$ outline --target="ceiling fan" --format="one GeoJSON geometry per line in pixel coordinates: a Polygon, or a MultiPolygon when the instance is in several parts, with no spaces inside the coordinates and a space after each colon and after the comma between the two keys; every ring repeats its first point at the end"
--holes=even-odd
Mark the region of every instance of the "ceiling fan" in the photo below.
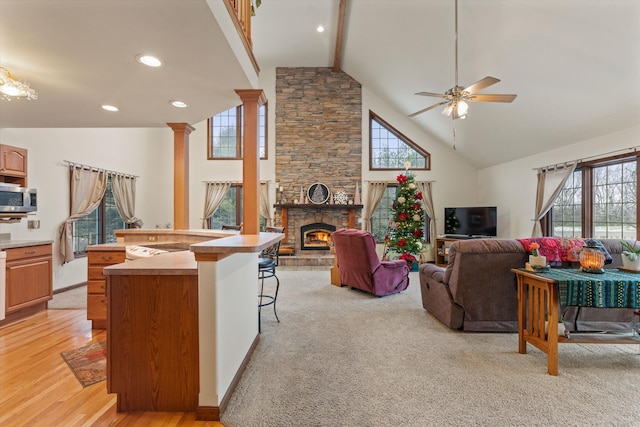
{"type": "Polygon", "coordinates": [[[416,93],[416,95],[444,98],[445,100],[409,115],[408,117],[414,117],[420,114],[446,104],[442,112],[445,116],[451,116],[454,120],[459,118],[463,119],[466,117],[468,106],[467,102],[502,102],[509,103],[513,101],[517,95],[511,94],[478,94],[477,92],[501,81],[496,78],[488,76],[480,80],[465,88],[458,85],[458,0],[455,0],[455,86],[443,93],[421,92],[416,93]]]}

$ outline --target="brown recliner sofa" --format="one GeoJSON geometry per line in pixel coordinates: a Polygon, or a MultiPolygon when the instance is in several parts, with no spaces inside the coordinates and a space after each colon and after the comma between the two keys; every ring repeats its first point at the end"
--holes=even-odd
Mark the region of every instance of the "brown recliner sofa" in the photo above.
{"type": "MultiPolygon", "coordinates": [[[[479,239],[459,240],[452,243],[448,252],[449,259],[448,266],[444,268],[428,263],[420,265],[419,274],[423,306],[426,310],[449,328],[467,331],[502,332],[517,332],[517,290],[515,274],[511,272],[511,268],[522,268],[528,260],[528,254],[518,240],[512,239],[483,238],[479,239]]],[[[630,331],[634,320],[633,309],[619,308],[562,307],[562,314],[566,328],[572,331],[630,331]]],[[[601,239],[602,244],[612,256],[614,262],[604,267],[613,268],[622,265],[621,257],[622,247],[618,239],[601,239]]],[[[577,268],[577,264],[562,266],[577,268]]]]}

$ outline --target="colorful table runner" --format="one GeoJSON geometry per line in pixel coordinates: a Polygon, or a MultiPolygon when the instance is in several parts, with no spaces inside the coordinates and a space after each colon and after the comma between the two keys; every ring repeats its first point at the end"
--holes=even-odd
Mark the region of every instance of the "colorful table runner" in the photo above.
{"type": "Polygon", "coordinates": [[[616,307],[629,308],[639,308],[640,292],[640,274],[622,272],[616,269],[606,269],[604,274],[583,273],[576,269],[553,269],[544,273],[535,273],[541,276],[555,280],[559,283],[560,302],[561,306],[580,306],[604,308],[616,307]]]}

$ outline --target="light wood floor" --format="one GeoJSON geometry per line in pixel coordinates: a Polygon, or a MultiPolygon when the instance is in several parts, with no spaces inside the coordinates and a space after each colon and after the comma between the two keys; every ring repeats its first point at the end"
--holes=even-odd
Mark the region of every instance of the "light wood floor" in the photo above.
{"type": "Polygon", "coordinates": [[[116,394],[107,394],[105,381],[83,388],[59,353],[106,339],[106,331],[91,330],[90,322],[86,320],[86,310],[46,310],[16,323],[0,328],[0,426],[18,427],[23,426],[66,426],[200,426],[223,427],[223,423],[196,421],[193,413],[116,413],[116,394]]]}

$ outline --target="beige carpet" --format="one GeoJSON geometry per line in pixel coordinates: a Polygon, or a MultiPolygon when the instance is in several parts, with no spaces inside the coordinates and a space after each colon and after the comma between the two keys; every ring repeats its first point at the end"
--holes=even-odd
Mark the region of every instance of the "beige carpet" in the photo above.
{"type": "Polygon", "coordinates": [[[261,340],[222,418],[227,427],[276,426],[635,426],[640,425],[640,345],[561,345],[558,378],[546,374],[546,359],[540,351],[530,346],[527,355],[517,353],[517,334],[465,333],[448,330],[422,308],[417,273],[412,273],[412,281],[407,292],[378,299],[350,289],[330,285],[328,271],[301,271],[279,270],[281,282],[278,310],[281,323],[277,323],[270,308],[263,310],[261,340]]]}

